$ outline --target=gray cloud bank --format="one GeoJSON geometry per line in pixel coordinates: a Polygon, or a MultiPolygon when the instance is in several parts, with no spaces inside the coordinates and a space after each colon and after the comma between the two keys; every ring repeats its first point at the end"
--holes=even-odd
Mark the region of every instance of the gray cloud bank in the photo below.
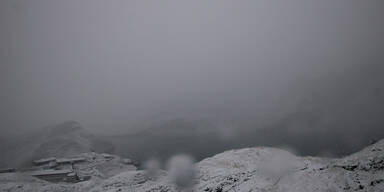
{"type": "Polygon", "coordinates": [[[213,119],[225,122],[234,122],[236,132],[247,133],[259,128],[272,127],[285,127],[292,134],[317,135],[337,132],[355,140],[382,134],[384,107],[384,19],[384,1],[332,0],[316,1],[217,1],[96,1],[2,0],[0,5],[0,130],[2,134],[26,131],[68,120],[76,120],[92,131],[107,134],[130,132],[141,122],[155,117],[160,113],[196,119],[213,119]]]}

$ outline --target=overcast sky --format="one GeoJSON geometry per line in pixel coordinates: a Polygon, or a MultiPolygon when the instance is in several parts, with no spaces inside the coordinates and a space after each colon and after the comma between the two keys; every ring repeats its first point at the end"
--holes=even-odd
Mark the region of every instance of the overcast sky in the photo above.
{"type": "Polygon", "coordinates": [[[4,132],[38,128],[68,120],[76,120],[89,129],[98,132],[129,131],[134,122],[147,119],[161,113],[198,118],[209,118],[247,120],[254,122],[274,122],[298,111],[315,111],[315,115],[320,115],[324,126],[330,121],[346,123],[345,131],[351,127],[368,126],[374,123],[376,127],[383,125],[384,43],[384,0],[327,0],[317,1],[299,0],[270,1],[196,0],[192,1],[168,0],[129,1],[79,0],[52,1],[48,0],[1,0],[0,5],[0,131],[4,132]]]}

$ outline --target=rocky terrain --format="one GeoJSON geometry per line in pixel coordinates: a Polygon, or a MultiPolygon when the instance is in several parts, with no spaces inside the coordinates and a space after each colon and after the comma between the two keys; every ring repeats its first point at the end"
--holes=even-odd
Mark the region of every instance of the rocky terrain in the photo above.
{"type": "MultiPolygon", "coordinates": [[[[297,156],[288,151],[276,148],[262,147],[249,148],[227,151],[205,159],[195,164],[196,177],[192,191],[221,192],[251,192],[313,192],[364,191],[384,191],[384,139],[354,154],[341,158],[335,159],[312,157],[303,157],[297,156]]],[[[22,173],[12,173],[0,174],[0,191],[90,191],[97,192],[101,191],[154,192],[181,191],[172,182],[167,172],[159,169],[157,177],[149,177],[146,171],[140,170],[121,171],[112,177],[101,177],[95,176],[86,181],[75,183],[52,183],[34,178],[22,173]]]]}

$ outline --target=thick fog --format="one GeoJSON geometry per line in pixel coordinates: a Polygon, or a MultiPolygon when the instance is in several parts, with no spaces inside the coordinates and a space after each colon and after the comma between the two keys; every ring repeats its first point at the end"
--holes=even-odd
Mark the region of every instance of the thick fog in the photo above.
{"type": "Polygon", "coordinates": [[[384,1],[338,0],[309,1],[305,0],[275,1],[234,1],[220,0],[200,1],[158,0],[140,1],[99,1],[1,0],[0,8],[0,135],[29,131],[70,120],[78,121],[91,132],[111,135],[136,131],[142,123],[164,116],[184,118],[191,120],[211,120],[225,128],[224,135],[272,127],[295,127],[290,130],[294,133],[314,136],[322,133],[325,143],[327,133],[336,133],[359,140],[376,135],[383,135],[384,93],[384,1]]]}

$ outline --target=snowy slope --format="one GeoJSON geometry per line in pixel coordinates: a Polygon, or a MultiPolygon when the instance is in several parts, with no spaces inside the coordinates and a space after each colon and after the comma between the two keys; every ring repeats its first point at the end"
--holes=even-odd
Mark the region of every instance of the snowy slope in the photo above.
{"type": "Polygon", "coordinates": [[[254,148],[229,151],[204,160],[197,164],[203,178],[197,187],[199,190],[212,191],[223,189],[223,191],[283,191],[287,192],[314,191],[384,191],[384,140],[381,141],[353,155],[340,159],[329,159],[310,157],[297,157],[285,151],[271,148],[254,148]]]}
{"type": "MultiPolygon", "coordinates": [[[[368,191],[384,191],[384,139],[356,153],[340,159],[333,159],[310,157],[298,157],[287,151],[279,149],[263,147],[249,148],[227,151],[201,161],[195,165],[197,174],[196,183],[194,191],[221,192],[227,191],[246,192],[252,191],[269,192],[307,192],[368,191]]],[[[137,192],[144,191],[178,191],[168,177],[166,171],[161,171],[159,175],[155,180],[147,177],[144,171],[127,171],[112,177],[105,180],[93,180],[76,184],[51,184],[39,181],[32,182],[27,180],[30,185],[41,186],[40,191],[45,191],[42,189],[49,189],[49,191],[92,191],[96,192],[103,191],[133,191],[137,192]]],[[[0,177],[1,185],[0,189],[4,190],[13,188],[9,191],[29,191],[24,187],[15,188],[14,186],[23,185],[24,182],[20,182],[15,179],[11,182],[5,181],[3,177],[0,177]]]]}

